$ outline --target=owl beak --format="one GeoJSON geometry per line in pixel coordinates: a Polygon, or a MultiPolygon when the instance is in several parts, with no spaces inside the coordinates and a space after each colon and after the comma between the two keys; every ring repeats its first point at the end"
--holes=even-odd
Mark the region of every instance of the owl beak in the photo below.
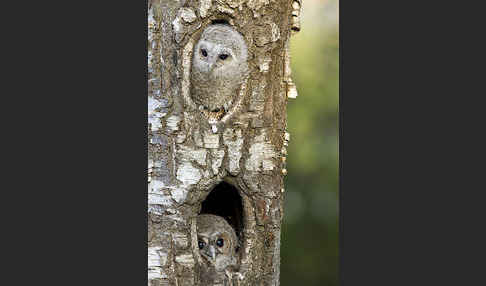
{"type": "Polygon", "coordinates": [[[214,246],[212,246],[210,245],[208,249],[208,256],[212,258],[212,260],[216,260],[215,259],[216,252],[214,246]]]}

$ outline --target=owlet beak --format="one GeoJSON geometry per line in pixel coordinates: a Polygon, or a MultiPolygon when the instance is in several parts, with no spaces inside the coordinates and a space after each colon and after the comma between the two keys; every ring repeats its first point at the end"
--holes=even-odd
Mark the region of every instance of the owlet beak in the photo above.
{"type": "Polygon", "coordinates": [[[215,247],[210,245],[207,250],[206,253],[206,255],[212,259],[213,260],[215,260],[216,252],[215,248],[213,248],[215,247]]]}

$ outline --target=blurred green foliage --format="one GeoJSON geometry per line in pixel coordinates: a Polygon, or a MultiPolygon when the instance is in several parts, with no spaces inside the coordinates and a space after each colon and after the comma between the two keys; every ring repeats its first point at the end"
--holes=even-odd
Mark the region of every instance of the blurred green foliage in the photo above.
{"type": "Polygon", "coordinates": [[[338,286],[338,254],[338,175],[339,165],[338,150],[339,54],[338,13],[336,0],[304,0],[301,19],[302,31],[291,38],[292,77],[297,86],[299,96],[295,99],[289,99],[288,110],[288,128],[291,138],[288,149],[285,201],[281,246],[281,286],[308,285],[338,286]]]}

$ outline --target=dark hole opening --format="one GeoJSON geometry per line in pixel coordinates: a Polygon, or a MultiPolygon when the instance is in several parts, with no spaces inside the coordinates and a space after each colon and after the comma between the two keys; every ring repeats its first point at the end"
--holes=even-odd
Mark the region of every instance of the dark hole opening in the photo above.
{"type": "Polygon", "coordinates": [[[226,219],[226,220],[235,230],[241,246],[243,229],[243,215],[242,200],[236,188],[230,184],[223,182],[214,188],[202,203],[201,214],[212,214],[220,216],[226,219]]]}
{"type": "Polygon", "coordinates": [[[214,19],[216,20],[212,20],[211,24],[224,24],[229,25],[229,22],[227,20],[223,19],[214,19]]]}

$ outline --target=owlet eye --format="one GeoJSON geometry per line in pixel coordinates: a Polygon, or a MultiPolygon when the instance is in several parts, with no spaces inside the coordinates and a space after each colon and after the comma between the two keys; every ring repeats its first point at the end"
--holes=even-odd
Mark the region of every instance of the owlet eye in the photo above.
{"type": "Polygon", "coordinates": [[[228,56],[227,54],[220,54],[219,57],[221,60],[225,60],[228,56]]]}
{"type": "Polygon", "coordinates": [[[208,55],[206,50],[205,49],[201,49],[201,52],[204,57],[208,57],[206,56],[208,55]]]}
{"type": "Polygon", "coordinates": [[[205,242],[201,241],[198,241],[198,245],[199,249],[201,249],[205,246],[205,242]]]}
{"type": "Polygon", "coordinates": [[[219,238],[216,243],[218,247],[222,247],[224,244],[224,240],[221,238],[219,238]]]}

